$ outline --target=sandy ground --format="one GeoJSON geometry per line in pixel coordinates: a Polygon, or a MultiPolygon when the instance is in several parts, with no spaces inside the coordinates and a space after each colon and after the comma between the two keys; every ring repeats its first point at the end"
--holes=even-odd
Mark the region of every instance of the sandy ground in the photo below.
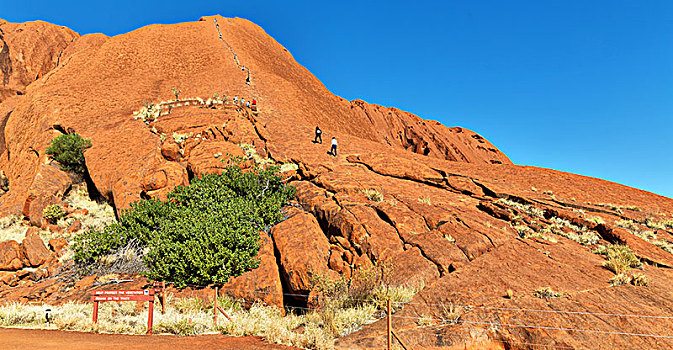
{"type": "Polygon", "coordinates": [[[215,349],[234,349],[238,350],[247,349],[281,350],[296,349],[289,347],[270,344],[256,337],[232,337],[221,335],[207,335],[184,337],[169,335],[154,335],[150,336],[98,334],[49,330],[16,329],[0,328],[0,349],[8,350],[67,349],[77,350],[90,349],[169,349],[173,350],[184,349],[196,349],[200,350],[215,349]]]}

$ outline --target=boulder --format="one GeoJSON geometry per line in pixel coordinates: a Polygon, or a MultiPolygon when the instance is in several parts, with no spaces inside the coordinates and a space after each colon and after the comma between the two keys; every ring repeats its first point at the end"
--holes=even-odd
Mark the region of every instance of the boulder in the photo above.
{"type": "Polygon", "coordinates": [[[55,238],[49,240],[49,246],[51,250],[57,253],[58,253],[64,248],[67,246],[67,242],[62,238],[55,238]]]}
{"type": "Polygon", "coordinates": [[[182,158],[182,154],[181,154],[179,145],[171,140],[167,140],[162,144],[161,149],[161,153],[163,157],[167,160],[172,161],[178,161],[182,158]]]}
{"type": "Polygon", "coordinates": [[[228,155],[236,157],[245,157],[245,152],[238,146],[232,143],[224,141],[208,140],[204,140],[193,148],[189,153],[189,157],[187,161],[188,168],[195,174],[204,174],[221,173],[226,166],[225,162],[228,160],[228,155]]]}
{"type": "Polygon", "coordinates": [[[320,276],[328,277],[328,263],[330,248],[328,240],[322,231],[315,217],[309,213],[290,207],[288,211],[289,218],[273,227],[271,233],[279,255],[281,274],[292,293],[308,293],[311,288],[311,278],[320,276]]]}
{"type": "Polygon", "coordinates": [[[22,248],[25,255],[29,262],[30,266],[38,266],[46,262],[51,258],[51,254],[40,237],[36,235],[30,235],[25,238],[22,243],[22,248]]]}
{"type": "Polygon", "coordinates": [[[248,301],[258,301],[270,305],[283,307],[283,292],[279,270],[274,253],[273,240],[265,233],[261,231],[260,236],[261,246],[257,258],[261,259],[259,267],[250,271],[246,272],[240,276],[232,278],[221,288],[222,293],[238,298],[242,298],[248,301]]]}
{"type": "Polygon", "coordinates": [[[0,270],[7,270],[12,271],[22,269],[25,265],[25,254],[19,243],[13,240],[2,242],[0,244],[0,270]]]}

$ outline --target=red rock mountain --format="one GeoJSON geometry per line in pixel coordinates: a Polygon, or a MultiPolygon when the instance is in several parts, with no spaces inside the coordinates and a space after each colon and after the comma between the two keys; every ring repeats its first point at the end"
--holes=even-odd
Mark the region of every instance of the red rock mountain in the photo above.
{"type": "MultiPolygon", "coordinates": [[[[539,343],[575,348],[602,347],[665,348],[667,338],[623,335],[617,333],[671,334],[673,327],[667,318],[620,316],[614,314],[671,316],[673,275],[673,199],[601,180],[546,169],[514,165],[505,155],[477,133],[458,127],[450,128],[396,109],[343,99],[331,93],[285,49],[259,27],[244,19],[215,16],[176,25],[151,25],[113,38],[98,34],[80,36],[68,29],[40,22],[16,24],[0,21],[0,78],[0,166],[9,181],[9,191],[0,197],[0,215],[23,213],[33,225],[41,225],[43,207],[61,201],[72,180],[47,159],[45,151],[51,139],[60,133],[74,131],[93,142],[85,154],[90,184],[119,210],[144,196],[160,196],[196,174],[219,170],[222,154],[244,154],[239,144],[281,164],[295,163],[291,183],[298,188],[297,207],[287,208],[289,218],[272,228],[260,252],[261,267],[231,281],[230,286],[240,290],[276,292],[308,293],[310,274],[350,276],[355,269],[388,259],[395,262],[394,283],[425,286],[412,303],[396,314],[394,328],[412,346],[493,346],[497,348],[528,348],[539,343]],[[605,257],[592,253],[596,245],[627,244],[645,264],[644,271],[650,281],[647,287],[631,285],[610,286],[613,273],[602,266],[605,257]],[[448,305],[472,305],[462,309],[459,325],[445,324],[448,305]],[[533,291],[546,286],[564,295],[559,298],[538,298],[533,291]],[[332,135],[339,140],[339,157],[327,155],[332,135]],[[316,124],[324,131],[322,145],[311,142],[316,124]],[[257,108],[232,103],[233,96],[257,103],[257,108]],[[419,318],[436,319],[440,323],[422,327],[419,318]],[[227,104],[212,98],[215,93],[227,96],[227,104]],[[171,88],[180,89],[176,102],[171,88]]],[[[384,323],[379,321],[339,341],[343,348],[382,347],[384,323]]],[[[41,300],[58,299],[56,289],[24,298],[41,300]]],[[[288,303],[279,295],[269,294],[268,303],[288,303]]],[[[12,261],[22,260],[19,248],[14,247],[12,261]]],[[[10,295],[13,287],[1,287],[0,295],[10,295]]]]}

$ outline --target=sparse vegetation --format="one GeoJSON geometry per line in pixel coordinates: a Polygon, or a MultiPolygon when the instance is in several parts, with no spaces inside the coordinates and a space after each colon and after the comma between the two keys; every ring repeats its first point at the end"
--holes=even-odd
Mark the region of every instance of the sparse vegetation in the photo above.
{"type": "MultiPolygon", "coordinates": [[[[312,283],[319,296],[316,302],[319,306],[318,314],[321,319],[321,324],[330,331],[333,336],[344,335],[344,327],[337,322],[337,315],[345,310],[357,310],[368,313],[371,321],[376,310],[382,310],[385,306],[385,301],[389,299],[392,303],[393,311],[401,308],[402,303],[410,301],[418,290],[422,289],[423,285],[413,287],[397,286],[392,286],[390,282],[394,269],[392,263],[384,262],[368,268],[361,268],[355,271],[350,279],[341,278],[335,279],[330,279],[324,276],[314,276],[312,283]]],[[[355,329],[349,328],[349,332],[355,329]]]]}
{"type": "Polygon", "coordinates": [[[139,254],[148,270],[143,273],[150,278],[172,281],[178,285],[226,282],[230,276],[237,276],[249,269],[257,267],[259,262],[255,257],[259,248],[259,233],[280,220],[282,216],[281,207],[294,195],[295,189],[282,183],[275,166],[264,169],[257,168],[244,172],[236,165],[228,165],[222,174],[208,174],[193,180],[190,186],[178,186],[169,194],[167,200],[145,199],[132,204],[132,208],[121,214],[119,221],[106,226],[103,230],[87,232],[77,237],[74,245],[75,261],[83,267],[102,262],[100,258],[119,254],[120,250],[132,250],[137,257],[139,254]]]}
{"type": "Polygon", "coordinates": [[[641,273],[636,273],[631,276],[631,283],[636,286],[648,286],[649,282],[648,277],[641,273]]]}
{"type": "Polygon", "coordinates": [[[556,292],[550,287],[539,287],[541,288],[537,288],[534,292],[533,295],[539,298],[554,298],[563,296],[563,294],[561,293],[556,292]]]}
{"type": "Polygon", "coordinates": [[[443,324],[447,324],[454,325],[459,323],[461,318],[465,312],[461,306],[455,306],[454,304],[450,304],[446,305],[442,304],[442,310],[441,321],[443,324]]]}
{"type": "Polygon", "coordinates": [[[51,204],[53,205],[48,205],[43,211],[43,217],[51,223],[54,224],[60,219],[64,217],[66,213],[62,206],[57,204],[51,204]]]}
{"type": "Polygon", "coordinates": [[[612,277],[609,281],[610,285],[613,286],[617,286],[629,284],[631,282],[631,278],[628,274],[624,273],[620,273],[612,277]]]}
{"type": "Polygon", "coordinates": [[[627,245],[613,245],[606,247],[604,255],[608,258],[603,264],[604,267],[616,274],[620,274],[627,273],[632,268],[640,267],[641,263],[640,261],[627,245]]]}
{"type": "Polygon", "coordinates": [[[502,204],[522,211],[532,216],[537,217],[542,217],[545,215],[543,210],[531,205],[521,203],[507,199],[501,198],[495,201],[496,204],[502,204]]]}
{"type": "Polygon", "coordinates": [[[379,191],[375,189],[364,189],[360,191],[361,193],[365,194],[368,199],[375,202],[382,202],[384,199],[383,194],[379,191]]]}
{"type": "Polygon", "coordinates": [[[92,146],[89,139],[83,139],[78,133],[71,133],[69,134],[63,134],[51,140],[51,144],[46,150],[46,154],[52,159],[58,162],[63,170],[80,174],[84,173],[86,169],[85,165],[84,150],[92,146]]]}
{"type": "Polygon", "coordinates": [[[171,88],[171,92],[175,95],[175,100],[178,101],[179,99],[179,95],[182,91],[182,90],[176,87],[172,87],[174,88],[171,88]]]}
{"type": "MultiPolygon", "coordinates": [[[[664,239],[660,239],[656,232],[649,230],[645,230],[642,226],[631,220],[622,219],[615,222],[615,225],[626,229],[633,234],[672,254],[673,254],[673,242],[664,239]]],[[[647,225],[647,219],[645,223],[648,228],[653,228],[650,226],[655,226],[662,225],[660,221],[655,224],[652,224],[652,220],[649,221],[651,225],[647,225]]]]}
{"type": "Polygon", "coordinates": [[[423,197],[418,199],[418,201],[421,203],[429,205],[433,205],[431,203],[431,201],[429,197],[423,197]]]}
{"type": "Polygon", "coordinates": [[[192,136],[192,133],[187,134],[183,133],[173,132],[172,136],[174,140],[178,145],[182,145],[188,138],[192,136]]]}
{"type": "Polygon", "coordinates": [[[267,158],[264,158],[258,154],[256,150],[254,145],[243,143],[238,144],[238,146],[242,148],[245,153],[247,158],[252,160],[258,165],[265,165],[272,164],[276,163],[271,159],[267,158]]]}

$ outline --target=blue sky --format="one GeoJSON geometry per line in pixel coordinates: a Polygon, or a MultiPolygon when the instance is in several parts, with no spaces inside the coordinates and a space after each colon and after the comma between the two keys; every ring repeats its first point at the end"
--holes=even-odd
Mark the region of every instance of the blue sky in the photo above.
{"type": "Polygon", "coordinates": [[[229,17],[244,17],[258,24],[283,45],[334,93],[348,99],[358,98],[374,103],[397,107],[450,126],[463,126],[482,134],[518,164],[533,165],[597,177],[673,197],[673,1],[446,1],[438,2],[359,1],[355,2],[289,1],[145,1],[69,2],[0,0],[0,18],[15,22],[39,19],[67,26],[80,33],[100,32],[110,35],[124,33],[148,24],[193,21],[204,15],[219,14],[229,17]]]}

